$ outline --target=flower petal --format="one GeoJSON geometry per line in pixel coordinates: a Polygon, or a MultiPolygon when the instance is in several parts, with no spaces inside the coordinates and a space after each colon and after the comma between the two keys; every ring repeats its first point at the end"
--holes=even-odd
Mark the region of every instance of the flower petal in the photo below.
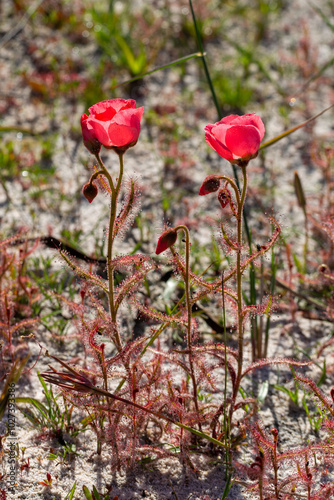
{"type": "MultiPolygon", "coordinates": [[[[233,159],[233,155],[231,151],[228,149],[210,132],[209,132],[206,127],[205,138],[206,141],[220,156],[229,161],[233,159]]],[[[216,129],[219,127],[215,127],[216,129]]]]}
{"type": "Polygon", "coordinates": [[[260,145],[261,139],[260,133],[258,129],[252,125],[246,126],[240,126],[231,126],[226,132],[225,141],[226,139],[226,145],[228,149],[233,152],[234,159],[248,157],[254,154],[258,151],[260,145]]]}

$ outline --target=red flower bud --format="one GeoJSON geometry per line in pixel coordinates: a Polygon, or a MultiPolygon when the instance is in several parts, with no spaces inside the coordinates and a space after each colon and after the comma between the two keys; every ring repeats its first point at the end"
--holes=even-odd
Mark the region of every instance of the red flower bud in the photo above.
{"type": "Polygon", "coordinates": [[[199,195],[202,196],[218,190],[220,186],[220,182],[219,177],[218,179],[216,175],[208,175],[204,180],[199,191],[199,195]]]}
{"type": "Polygon", "coordinates": [[[217,195],[218,200],[221,205],[222,208],[224,209],[228,204],[232,202],[232,198],[231,193],[227,186],[228,183],[226,182],[223,188],[220,189],[217,195]]]}
{"type": "Polygon", "coordinates": [[[88,181],[83,187],[83,191],[82,189],[83,194],[90,204],[98,194],[98,190],[97,186],[93,183],[89,183],[88,181]]]}
{"type": "Polygon", "coordinates": [[[277,444],[278,438],[278,432],[276,428],[272,428],[270,431],[273,436],[275,444],[276,442],[277,444]]]}
{"type": "Polygon", "coordinates": [[[174,245],[177,239],[177,233],[178,232],[173,229],[167,229],[167,230],[163,232],[158,241],[156,249],[156,253],[157,255],[174,245]]]}

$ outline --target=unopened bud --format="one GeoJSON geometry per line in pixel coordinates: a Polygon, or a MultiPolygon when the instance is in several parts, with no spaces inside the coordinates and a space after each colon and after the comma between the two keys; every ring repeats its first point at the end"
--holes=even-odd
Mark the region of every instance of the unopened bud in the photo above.
{"type": "Polygon", "coordinates": [[[81,289],[80,292],[80,294],[82,301],[83,304],[86,295],[86,291],[85,289],[81,289]]]}
{"type": "Polygon", "coordinates": [[[227,186],[227,183],[225,183],[224,187],[219,190],[217,197],[220,204],[223,209],[230,203],[232,199],[231,194],[227,186]]]}
{"type": "Polygon", "coordinates": [[[276,428],[272,428],[270,431],[274,438],[275,443],[277,442],[278,438],[278,432],[276,428]]]}
{"type": "Polygon", "coordinates": [[[202,196],[218,190],[220,186],[220,182],[219,177],[218,179],[216,175],[208,175],[204,180],[199,191],[199,195],[202,196]]]}
{"type": "Polygon", "coordinates": [[[296,196],[297,198],[298,204],[305,212],[306,206],[306,201],[303,188],[301,182],[300,178],[296,170],[294,173],[294,187],[296,196]]]}
{"type": "Polygon", "coordinates": [[[83,191],[82,189],[83,194],[90,204],[98,194],[98,190],[97,186],[93,183],[89,183],[88,181],[83,187],[83,191]]]}
{"type": "Polygon", "coordinates": [[[167,229],[167,230],[163,232],[158,241],[156,249],[156,253],[157,255],[174,245],[177,239],[177,233],[178,232],[173,229],[167,229]]]}

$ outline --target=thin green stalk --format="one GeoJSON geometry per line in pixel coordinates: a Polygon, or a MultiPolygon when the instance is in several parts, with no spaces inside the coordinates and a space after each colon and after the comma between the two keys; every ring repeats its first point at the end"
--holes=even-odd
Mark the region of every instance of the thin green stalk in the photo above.
{"type": "Polygon", "coordinates": [[[105,174],[105,170],[101,170],[103,169],[99,170],[93,173],[90,179],[90,183],[92,183],[99,175],[103,175],[105,174]]]}
{"type": "MultiPolygon", "coordinates": [[[[119,160],[119,173],[115,186],[111,176],[104,164],[99,154],[95,155],[101,169],[93,174],[91,178],[91,182],[101,174],[105,176],[109,184],[111,197],[108,236],[107,263],[108,285],[109,283],[108,292],[109,308],[114,330],[113,332],[115,341],[114,341],[118,352],[121,352],[123,345],[117,326],[117,311],[115,307],[114,272],[114,268],[111,264],[113,257],[114,227],[117,210],[117,202],[122,183],[124,166],[123,161],[123,153],[118,154],[119,160]]],[[[105,362],[104,352],[102,350],[101,359],[101,364],[103,375],[105,391],[108,391],[108,380],[105,362]]],[[[99,439],[97,451],[100,455],[102,447],[102,444],[99,439]]],[[[110,425],[112,425],[111,412],[109,412],[108,417],[110,425]]],[[[111,403],[109,398],[107,401],[107,405],[110,411],[111,403]]],[[[101,430],[103,425],[103,419],[101,422],[101,430]]],[[[124,366],[128,369],[129,369],[129,366],[124,366]]]]}
{"type": "Polygon", "coordinates": [[[101,170],[103,173],[107,179],[109,183],[112,193],[116,192],[115,191],[114,184],[112,178],[109,173],[102,160],[99,154],[96,154],[96,158],[101,168],[101,170]]]}
{"type": "Polygon", "coordinates": [[[226,319],[225,303],[224,286],[224,271],[222,274],[222,298],[223,314],[224,336],[224,377],[225,375],[224,384],[224,421],[223,426],[225,442],[226,446],[225,463],[225,478],[226,484],[229,484],[231,480],[231,474],[230,469],[231,463],[230,446],[231,430],[230,421],[227,415],[227,403],[226,405],[227,397],[227,377],[228,373],[227,364],[227,348],[226,350],[227,342],[226,319]]]}
{"type": "Polygon", "coordinates": [[[99,358],[102,371],[103,375],[104,385],[105,390],[108,391],[108,378],[106,368],[104,352],[104,344],[100,347],[102,347],[101,351],[102,351],[98,356],[99,358]]]}
{"type": "MultiPolygon", "coordinates": [[[[259,319],[258,336],[258,344],[257,348],[258,352],[258,358],[262,358],[263,356],[263,316],[261,315],[259,319]]],[[[260,293],[259,302],[261,303],[263,298],[264,292],[264,264],[263,255],[261,255],[260,260],[261,258],[260,279],[260,293]]]]}
{"type": "Polygon", "coordinates": [[[300,124],[288,130],[277,136],[272,139],[265,142],[260,145],[259,150],[261,150],[270,146],[274,144],[299,129],[302,128],[329,110],[334,107],[333,103],[332,105],[326,108],[316,115],[312,116],[311,118],[300,124]]]}
{"type": "MultiPolygon", "coordinates": [[[[276,273],[277,267],[275,261],[275,254],[273,249],[272,248],[271,269],[271,275],[270,292],[271,296],[273,296],[275,287],[276,273]]],[[[268,347],[269,339],[270,317],[270,315],[268,315],[266,323],[265,338],[264,353],[263,358],[267,358],[268,347]]]]}
{"type": "Polygon", "coordinates": [[[308,219],[307,215],[306,210],[304,210],[305,224],[305,235],[304,252],[304,272],[306,275],[307,271],[307,265],[308,247],[309,236],[308,223],[308,219]]]}
{"type": "Polygon", "coordinates": [[[188,227],[181,225],[175,228],[175,231],[182,229],[185,234],[186,260],[184,282],[185,280],[185,293],[187,312],[187,342],[189,353],[189,363],[193,389],[193,398],[195,407],[199,420],[198,422],[199,430],[202,431],[202,428],[200,420],[200,415],[198,403],[197,392],[197,383],[194,369],[193,365],[192,354],[192,341],[191,334],[192,312],[192,308],[190,298],[190,272],[189,274],[190,266],[190,237],[188,227]]]}
{"type": "MultiPolygon", "coordinates": [[[[255,267],[252,261],[249,268],[250,286],[250,304],[256,304],[256,294],[255,271],[255,267]]],[[[256,342],[257,322],[257,318],[251,318],[251,334],[252,356],[252,360],[255,361],[256,357],[256,342]]],[[[249,252],[251,255],[252,239],[252,234],[250,230],[249,237],[249,252]]]]}
{"type": "Polygon", "coordinates": [[[170,68],[178,64],[183,63],[189,60],[194,58],[203,57],[202,53],[197,52],[180,58],[169,63],[158,67],[146,72],[142,74],[115,85],[111,87],[111,90],[126,85],[150,75],[161,70],[170,68]]]}
{"type": "Polygon", "coordinates": [[[189,0],[189,3],[193,21],[194,26],[196,35],[197,44],[200,52],[206,78],[212,95],[213,101],[215,105],[219,119],[221,119],[221,112],[217,97],[214,88],[212,80],[209,71],[206,61],[203,45],[200,32],[198,28],[197,22],[195,14],[193,7],[192,0],[189,0]]]}
{"type": "Polygon", "coordinates": [[[237,290],[237,302],[238,324],[238,364],[237,375],[234,387],[233,392],[229,415],[229,424],[231,425],[233,416],[234,406],[238,393],[242,376],[244,339],[243,322],[243,316],[242,311],[243,307],[242,292],[242,272],[241,259],[242,237],[242,221],[243,207],[247,190],[247,179],[246,166],[242,167],[243,181],[243,186],[240,201],[238,204],[237,234],[238,251],[237,254],[236,270],[237,290]]]}
{"type": "Polygon", "coordinates": [[[104,174],[108,181],[111,191],[110,215],[109,220],[108,240],[107,261],[107,268],[109,288],[108,294],[109,302],[109,307],[112,321],[114,326],[115,344],[119,353],[122,349],[122,341],[117,328],[116,317],[117,314],[114,302],[114,297],[115,293],[114,288],[114,268],[110,266],[113,258],[114,226],[116,217],[117,205],[117,201],[121,186],[123,175],[123,154],[119,154],[119,174],[115,188],[112,178],[110,174],[104,165],[98,153],[96,157],[99,164],[104,174]]]}

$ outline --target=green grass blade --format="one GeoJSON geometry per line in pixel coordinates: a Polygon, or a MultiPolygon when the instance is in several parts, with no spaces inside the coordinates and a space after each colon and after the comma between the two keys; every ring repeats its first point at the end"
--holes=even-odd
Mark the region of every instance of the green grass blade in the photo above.
{"type": "Polygon", "coordinates": [[[259,150],[265,149],[266,148],[272,145],[291,134],[292,133],[305,126],[329,110],[334,107],[334,104],[326,108],[316,115],[312,117],[306,121],[302,123],[297,126],[290,129],[270,140],[265,142],[266,143],[261,144],[259,150]]]}
{"type": "Polygon", "coordinates": [[[202,53],[197,52],[183,57],[173,61],[165,65],[160,66],[144,73],[136,76],[135,77],[120,83],[111,87],[111,90],[131,83],[135,81],[143,78],[161,70],[166,69],[187,61],[194,58],[202,57],[202,53]]]}
{"type": "Polygon", "coordinates": [[[189,4],[192,16],[195,31],[196,35],[197,44],[199,49],[207,81],[212,95],[213,101],[215,105],[219,119],[220,120],[222,116],[221,110],[218,101],[214,88],[207,64],[203,47],[202,38],[198,26],[195,14],[193,7],[192,0],[189,0],[189,4]]]}
{"type": "Polygon", "coordinates": [[[303,86],[302,89],[298,94],[299,95],[303,93],[306,90],[310,83],[311,83],[321,77],[324,72],[330,67],[333,66],[334,62],[334,57],[328,61],[314,74],[309,78],[303,86]]]}
{"type": "Polygon", "coordinates": [[[47,419],[48,419],[47,415],[48,411],[44,404],[38,401],[37,399],[29,397],[19,397],[15,398],[15,400],[16,403],[28,403],[32,405],[47,419]]]}
{"type": "Polygon", "coordinates": [[[93,486],[93,493],[95,500],[101,500],[101,498],[95,486],[93,486]]]}
{"type": "Polygon", "coordinates": [[[87,500],[94,500],[89,490],[86,486],[83,486],[83,492],[87,500]]]}
{"type": "Polygon", "coordinates": [[[76,482],[74,483],[72,488],[68,494],[65,498],[64,500],[72,500],[75,492],[76,486],[76,482]]]}
{"type": "Polygon", "coordinates": [[[315,11],[316,11],[328,27],[333,31],[334,31],[334,24],[332,24],[329,20],[328,16],[322,12],[322,11],[319,7],[312,3],[311,4],[310,4],[315,11]]]}
{"type": "Polygon", "coordinates": [[[223,493],[221,499],[221,500],[225,500],[226,499],[229,492],[234,483],[235,479],[232,480],[232,474],[229,474],[228,479],[227,477],[223,493]]]}

